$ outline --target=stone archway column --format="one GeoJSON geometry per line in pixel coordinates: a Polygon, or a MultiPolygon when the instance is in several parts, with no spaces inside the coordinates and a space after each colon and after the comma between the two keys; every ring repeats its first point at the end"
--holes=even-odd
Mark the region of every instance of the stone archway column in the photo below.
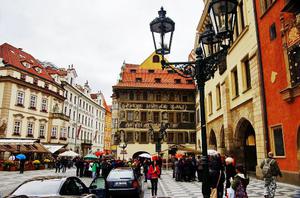
{"type": "Polygon", "coordinates": [[[225,143],[225,147],[224,152],[227,152],[232,153],[232,152],[234,149],[234,142],[232,125],[232,121],[230,107],[230,88],[229,84],[228,75],[223,82],[221,84],[221,90],[222,102],[224,111],[223,115],[224,133],[225,143]]]}
{"type": "Polygon", "coordinates": [[[261,92],[261,88],[262,84],[259,79],[259,71],[257,57],[257,49],[256,49],[252,51],[252,56],[251,53],[249,58],[250,62],[251,84],[253,91],[253,102],[252,100],[253,106],[253,127],[255,131],[256,143],[257,156],[257,160],[256,175],[261,176],[261,171],[259,166],[262,160],[265,158],[267,150],[266,151],[265,134],[265,124],[263,121],[263,106],[261,92]]]}

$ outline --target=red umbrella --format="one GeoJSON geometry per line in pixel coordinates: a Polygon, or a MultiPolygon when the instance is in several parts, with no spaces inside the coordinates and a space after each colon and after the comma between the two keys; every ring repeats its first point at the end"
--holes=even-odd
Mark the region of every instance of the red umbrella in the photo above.
{"type": "Polygon", "coordinates": [[[95,155],[98,157],[104,154],[105,153],[101,151],[97,151],[96,153],[95,151],[95,155]]]}

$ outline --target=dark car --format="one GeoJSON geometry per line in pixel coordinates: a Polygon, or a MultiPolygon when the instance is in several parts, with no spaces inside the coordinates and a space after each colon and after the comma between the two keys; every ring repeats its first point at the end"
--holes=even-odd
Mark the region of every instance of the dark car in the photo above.
{"type": "Polygon", "coordinates": [[[143,197],[143,184],[142,179],[140,174],[135,174],[135,173],[132,168],[126,167],[122,167],[111,170],[107,178],[107,186],[109,193],[110,197],[143,197]]]}
{"type": "Polygon", "coordinates": [[[99,186],[98,190],[97,182],[91,183],[94,185],[89,188],[77,177],[72,177],[50,176],[43,176],[41,177],[37,177],[27,180],[21,184],[6,197],[78,197],[91,198],[102,197],[99,190],[103,186],[99,186]],[[100,193],[98,195],[91,193],[92,191],[100,193]]]}

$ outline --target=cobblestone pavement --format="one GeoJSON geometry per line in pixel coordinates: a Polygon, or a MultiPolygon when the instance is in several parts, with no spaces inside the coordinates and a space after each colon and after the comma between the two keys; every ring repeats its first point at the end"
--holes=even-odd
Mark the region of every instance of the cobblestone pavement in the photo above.
{"type": "MultiPolygon", "coordinates": [[[[174,198],[198,198],[202,197],[201,188],[201,182],[176,182],[172,177],[172,171],[163,171],[158,187],[158,197],[161,198],[165,197],[174,198]]],[[[24,174],[20,174],[17,172],[12,172],[0,171],[0,195],[6,195],[10,192],[21,183],[26,180],[33,177],[38,176],[56,175],[65,176],[75,176],[75,169],[67,169],[67,173],[57,173],[53,170],[47,170],[24,171],[24,174]]],[[[278,183],[278,185],[276,193],[276,197],[281,198],[300,198],[300,187],[286,184],[282,183],[278,183]]],[[[254,178],[250,178],[250,183],[247,189],[248,195],[250,198],[254,197],[259,198],[263,198],[263,181],[254,178]]],[[[149,180],[147,183],[144,183],[144,198],[151,198],[151,184],[149,180]]],[[[84,177],[81,179],[88,187],[92,180],[93,179],[84,177]]]]}
{"type": "MultiPolygon", "coordinates": [[[[55,170],[51,169],[46,169],[48,170],[42,170],[26,171],[22,174],[18,174],[20,173],[16,171],[6,172],[8,171],[0,171],[0,197],[8,194],[24,181],[31,178],[38,176],[47,176],[51,175],[66,176],[72,176],[76,175],[75,173],[75,169],[67,169],[66,173],[55,173],[55,170]]],[[[143,183],[144,187],[144,197],[145,197],[149,198],[151,194],[151,185],[150,181],[143,183]]],[[[92,178],[83,177],[79,178],[87,185],[85,186],[89,186],[92,180],[92,178]]],[[[158,188],[158,196],[163,197],[163,193],[161,189],[162,188],[158,188]]]]}
{"type": "MultiPolygon", "coordinates": [[[[165,197],[180,198],[196,198],[203,197],[201,191],[201,182],[176,182],[172,177],[172,171],[164,171],[162,177],[162,178],[159,182],[165,197]]],[[[286,198],[290,197],[295,198],[300,198],[300,187],[292,185],[281,183],[277,183],[276,198],[286,198]]],[[[249,198],[255,197],[259,198],[263,198],[263,188],[264,184],[262,180],[256,179],[252,177],[250,179],[250,183],[247,188],[247,191],[249,198]]]]}

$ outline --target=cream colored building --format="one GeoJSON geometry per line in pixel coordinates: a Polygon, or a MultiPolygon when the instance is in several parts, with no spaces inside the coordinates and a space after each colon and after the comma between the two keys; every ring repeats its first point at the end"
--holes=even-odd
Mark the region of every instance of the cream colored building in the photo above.
{"type": "Polygon", "coordinates": [[[75,69],[72,64],[66,69],[62,68],[58,69],[51,67],[46,67],[47,71],[52,77],[58,81],[63,85],[65,90],[64,95],[66,99],[64,102],[63,111],[64,115],[70,117],[70,121],[67,128],[68,144],[67,148],[71,149],[83,155],[85,155],[90,152],[94,152],[98,150],[103,152],[104,146],[104,132],[105,116],[104,97],[102,93],[97,93],[93,94],[89,85],[87,81],[83,86],[76,83],[77,81],[77,74],[75,69]]]}
{"type": "MultiPolygon", "coordinates": [[[[257,171],[257,165],[265,156],[266,149],[265,146],[265,134],[263,118],[261,88],[261,83],[259,77],[258,54],[256,35],[255,20],[253,10],[253,1],[243,0],[239,0],[238,9],[237,22],[234,34],[234,41],[230,48],[226,59],[227,63],[225,68],[220,68],[215,74],[214,78],[206,82],[205,91],[205,102],[207,126],[207,140],[209,149],[215,149],[219,151],[223,154],[233,155],[236,159],[237,163],[244,163],[248,171],[257,171]]],[[[208,2],[205,0],[205,7],[197,28],[198,33],[196,38],[195,47],[197,46],[200,33],[204,31],[205,25],[209,22],[208,11],[208,2]]],[[[197,138],[201,137],[199,124],[197,128],[197,138]]],[[[199,104],[197,101],[197,115],[199,115],[199,104]]],[[[201,144],[201,140],[198,138],[197,144],[201,144]]],[[[199,118],[196,119],[199,123],[199,118]]]]}
{"type": "Polygon", "coordinates": [[[0,47],[0,132],[0,138],[29,139],[40,139],[40,142],[47,144],[54,144],[65,145],[67,142],[67,134],[66,128],[70,117],[63,115],[63,103],[64,99],[63,92],[63,87],[58,83],[48,74],[40,63],[32,56],[24,51],[20,48],[16,48],[4,42],[0,47]]]}

